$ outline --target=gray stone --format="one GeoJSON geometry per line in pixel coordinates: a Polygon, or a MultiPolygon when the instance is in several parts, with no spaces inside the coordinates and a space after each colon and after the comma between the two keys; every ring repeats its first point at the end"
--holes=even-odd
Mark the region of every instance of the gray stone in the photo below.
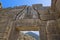
{"type": "Polygon", "coordinates": [[[51,20],[47,22],[47,30],[49,34],[55,34],[59,32],[57,30],[58,26],[57,21],[55,20],[51,20]]]}
{"type": "Polygon", "coordinates": [[[51,20],[55,19],[53,15],[48,14],[46,15],[40,15],[40,19],[43,20],[51,20]]]}
{"type": "Polygon", "coordinates": [[[47,21],[41,21],[40,28],[40,40],[47,40],[47,36],[46,29],[47,21]]]}
{"type": "Polygon", "coordinates": [[[38,10],[39,14],[41,15],[45,15],[49,14],[48,11],[49,10],[38,10]]]}

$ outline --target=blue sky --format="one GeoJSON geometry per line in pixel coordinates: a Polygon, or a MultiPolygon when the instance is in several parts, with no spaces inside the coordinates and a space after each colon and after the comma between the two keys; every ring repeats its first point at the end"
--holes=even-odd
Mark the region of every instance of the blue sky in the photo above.
{"type": "Polygon", "coordinates": [[[45,6],[50,6],[51,4],[51,0],[0,0],[0,1],[2,4],[3,8],[12,7],[17,6],[26,5],[39,4],[43,4],[45,6]]]}

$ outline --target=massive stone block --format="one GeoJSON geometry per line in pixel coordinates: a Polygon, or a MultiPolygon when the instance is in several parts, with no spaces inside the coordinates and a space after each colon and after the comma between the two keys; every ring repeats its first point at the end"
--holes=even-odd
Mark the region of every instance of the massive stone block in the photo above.
{"type": "Polygon", "coordinates": [[[41,15],[45,15],[49,14],[48,11],[49,10],[44,9],[46,10],[38,10],[39,14],[41,15]]]}
{"type": "Polygon", "coordinates": [[[47,40],[47,34],[46,29],[47,21],[41,21],[40,28],[40,40],[47,40]]]}
{"type": "Polygon", "coordinates": [[[47,35],[47,39],[50,40],[60,40],[60,36],[58,35],[60,35],[58,31],[58,24],[56,20],[51,20],[47,22],[47,28],[46,26],[47,35]]]}

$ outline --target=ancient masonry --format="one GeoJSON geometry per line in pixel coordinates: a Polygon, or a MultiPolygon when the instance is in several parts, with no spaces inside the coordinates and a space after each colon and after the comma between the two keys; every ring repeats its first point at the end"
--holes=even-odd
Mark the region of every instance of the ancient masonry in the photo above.
{"type": "Polygon", "coordinates": [[[31,30],[36,31],[36,30],[40,31],[40,40],[60,40],[60,0],[51,0],[52,2],[51,3],[51,7],[43,7],[42,4],[34,4],[31,6],[27,6],[25,5],[17,7],[12,8],[8,8],[4,9],[2,7],[0,2],[0,40],[17,40],[19,36],[19,31],[23,31],[26,30],[30,31],[31,30]]]}

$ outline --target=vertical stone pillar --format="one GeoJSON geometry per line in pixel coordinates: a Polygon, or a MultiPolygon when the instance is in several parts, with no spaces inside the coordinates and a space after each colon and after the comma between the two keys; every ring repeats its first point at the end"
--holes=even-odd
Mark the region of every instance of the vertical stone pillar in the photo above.
{"type": "Polygon", "coordinates": [[[17,40],[19,35],[19,32],[15,30],[13,32],[13,29],[10,35],[9,40],[17,40]]]}
{"type": "Polygon", "coordinates": [[[58,24],[56,20],[51,20],[47,22],[47,27],[46,28],[47,32],[47,36],[48,40],[60,40],[60,36],[58,30],[59,32],[58,28],[58,24]]]}
{"type": "Polygon", "coordinates": [[[15,27],[16,27],[16,26],[15,22],[14,25],[13,25],[9,36],[9,40],[17,40],[19,35],[19,31],[17,31],[15,27]]]}
{"type": "Polygon", "coordinates": [[[46,21],[41,21],[40,30],[40,40],[47,40],[46,28],[46,21]]]}

